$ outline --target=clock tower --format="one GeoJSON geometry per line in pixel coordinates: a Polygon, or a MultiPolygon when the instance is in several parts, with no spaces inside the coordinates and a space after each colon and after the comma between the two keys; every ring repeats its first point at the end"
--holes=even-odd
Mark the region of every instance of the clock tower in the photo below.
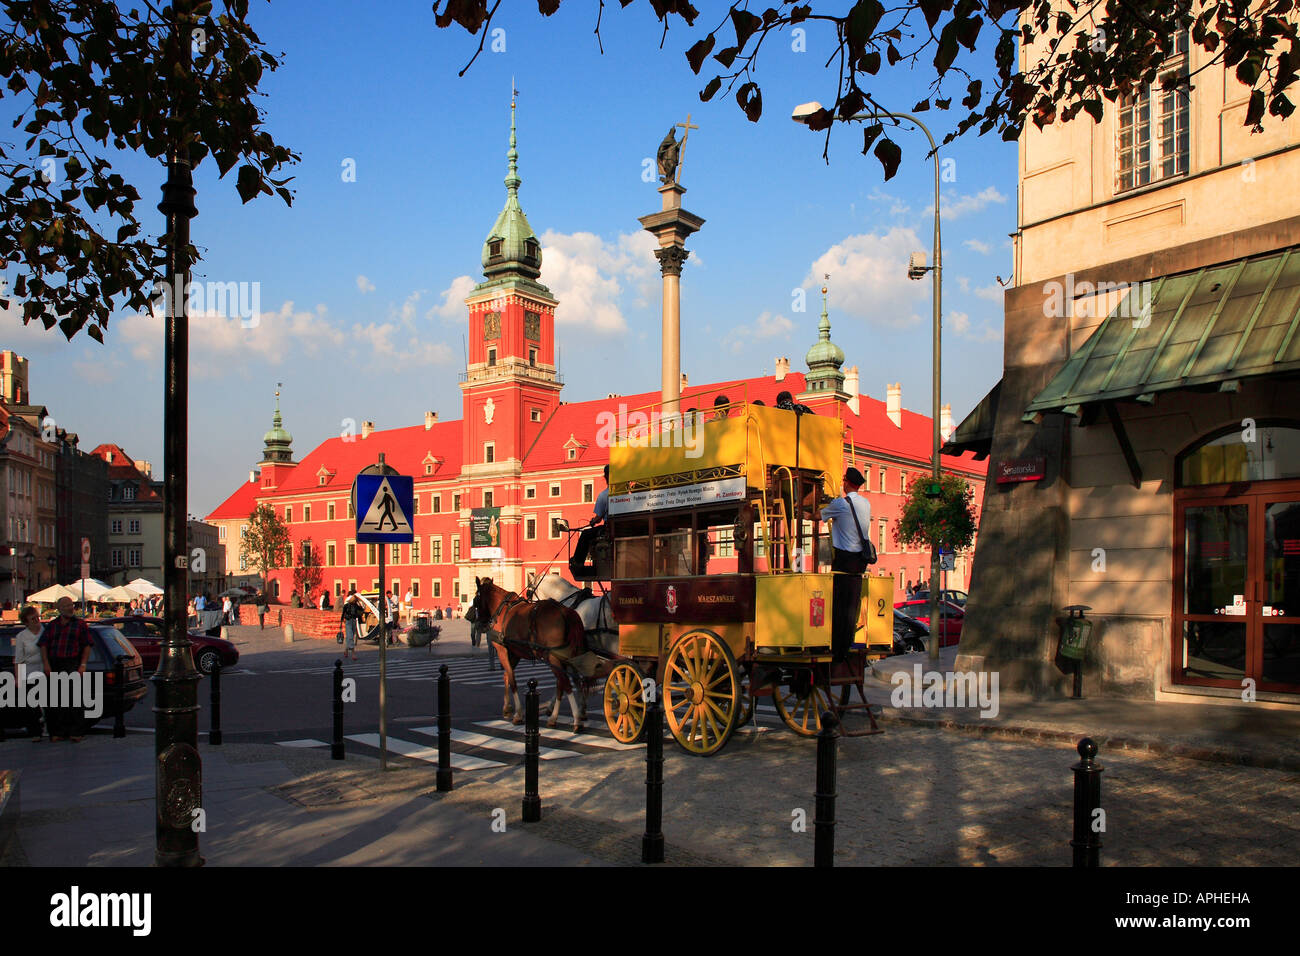
{"type": "MultiPolygon", "coordinates": [[[[466,477],[516,478],[522,473],[521,461],[559,404],[560,380],[555,366],[554,321],[557,300],[540,281],[541,247],[520,205],[515,105],[512,99],[508,162],[506,202],[482,246],[483,280],[465,300],[469,310],[468,362],[461,386],[463,394],[463,469],[466,477]]],[[[504,504],[502,490],[498,488],[494,504],[504,504]]]]}

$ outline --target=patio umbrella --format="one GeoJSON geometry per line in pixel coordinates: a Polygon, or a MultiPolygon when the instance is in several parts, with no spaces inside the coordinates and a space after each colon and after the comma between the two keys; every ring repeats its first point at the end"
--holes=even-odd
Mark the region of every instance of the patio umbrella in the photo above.
{"type": "Polygon", "coordinates": [[[63,585],[55,584],[28,596],[27,601],[33,603],[55,603],[63,597],[66,596],[77,600],[79,596],[63,585]]]}
{"type": "Polygon", "coordinates": [[[128,586],[123,585],[115,587],[103,593],[97,600],[101,603],[120,603],[125,604],[138,599],[140,596],[138,592],[128,586]]]}
{"type": "Polygon", "coordinates": [[[241,588],[231,588],[217,594],[218,597],[245,598],[249,596],[247,591],[241,588]]]}
{"type": "Polygon", "coordinates": [[[155,585],[143,577],[139,577],[127,583],[125,586],[135,591],[141,596],[148,596],[161,595],[164,593],[163,589],[155,585]]]}
{"type": "Polygon", "coordinates": [[[98,602],[103,594],[111,590],[109,586],[103,582],[92,578],[84,578],[70,583],[67,587],[74,599],[80,601],[83,593],[82,589],[84,581],[84,596],[87,601],[94,601],[98,602]]]}

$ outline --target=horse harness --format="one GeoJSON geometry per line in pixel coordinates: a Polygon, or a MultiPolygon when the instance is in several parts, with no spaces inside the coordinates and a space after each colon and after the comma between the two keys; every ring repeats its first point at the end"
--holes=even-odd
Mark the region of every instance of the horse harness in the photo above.
{"type": "Polygon", "coordinates": [[[517,595],[513,592],[507,592],[507,599],[501,602],[487,623],[485,628],[490,638],[498,643],[508,646],[525,647],[535,653],[541,652],[543,657],[548,657],[558,649],[537,643],[534,639],[537,635],[537,616],[542,608],[540,602],[529,602],[527,598],[517,595]],[[509,610],[520,605],[532,603],[528,616],[528,633],[530,640],[522,640],[515,638],[508,638],[501,629],[496,626],[499,619],[509,610]]]}

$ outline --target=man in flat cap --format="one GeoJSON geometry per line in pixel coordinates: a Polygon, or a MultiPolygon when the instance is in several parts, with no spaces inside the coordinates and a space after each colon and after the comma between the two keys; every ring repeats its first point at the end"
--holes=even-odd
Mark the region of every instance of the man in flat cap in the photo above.
{"type": "Polygon", "coordinates": [[[869,501],[858,493],[864,482],[863,474],[855,467],[848,467],[843,480],[845,495],[834,500],[820,511],[822,520],[832,520],[831,536],[834,553],[832,568],[834,573],[832,603],[832,653],[834,662],[843,662],[853,641],[860,609],[862,577],[866,570],[871,511],[869,501]]]}

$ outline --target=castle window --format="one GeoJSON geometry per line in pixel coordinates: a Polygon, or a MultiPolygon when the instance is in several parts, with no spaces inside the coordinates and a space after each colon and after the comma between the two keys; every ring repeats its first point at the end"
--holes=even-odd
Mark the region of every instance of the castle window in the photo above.
{"type": "Polygon", "coordinates": [[[499,239],[493,239],[489,241],[489,256],[492,258],[500,257],[502,253],[503,240],[499,239]]]}
{"type": "Polygon", "coordinates": [[[541,408],[530,408],[530,421],[535,422],[541,422],[541,408]]]}
{"type": "Polygon", "coordinates": [[[539,251],[539,247],[536,239],[530,238],[525,241],[525,253],[527,257],[535,259],[538,258],[539,251]]]}
{"type": "Polygon", "coordinates": [[[490,367],[495,367],[497,363],[497,348],[489,348],[488,351],[487,365],[490,367]]]}

